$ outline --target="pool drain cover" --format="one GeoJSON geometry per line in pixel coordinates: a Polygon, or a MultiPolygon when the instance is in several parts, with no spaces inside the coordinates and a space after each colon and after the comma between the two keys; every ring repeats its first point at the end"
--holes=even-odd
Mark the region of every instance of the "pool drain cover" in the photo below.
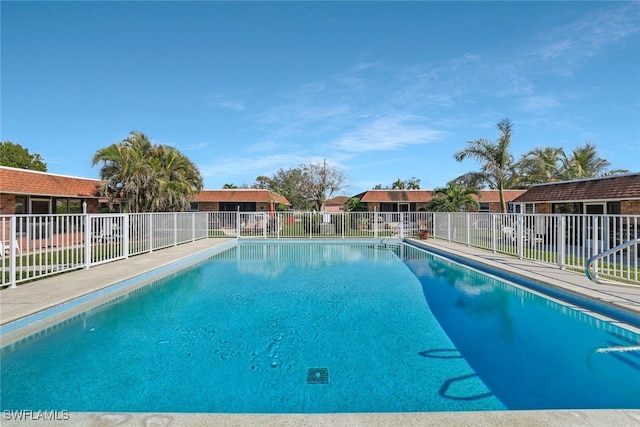
{"type": "Polygon", "coordinates": [[[329,384],[329,377],[328,368],[309,368],[307,376],[307,384],[311,385],[318,384],[329,384]]]}

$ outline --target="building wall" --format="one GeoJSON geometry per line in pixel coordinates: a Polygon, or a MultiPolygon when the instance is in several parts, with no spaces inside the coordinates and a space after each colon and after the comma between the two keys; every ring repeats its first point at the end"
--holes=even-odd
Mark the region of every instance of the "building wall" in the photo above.
{"type": "Polygon", "coordinates": [[[208,211],[219,211],[219,203],[217,202],[199,202],[198,205],[198,210],[201,211],[207,212],[208,211]]]}
{"type": "MultiPolygon", "coordinates": [[[[198,211],[203,212],[216,212],[220,211],[220,202],[198,202],[198,211]]],[[[269,211],[270,202],[256,202],[256,210],[259,212],[265,211],[269,211]]]]}
{"type": "MultiPolygon", "coordinates": [[[[16,215],[16,195],[3,193],[4,194],[0,194],[0,215],[16,215]]],[[[87,213],[100,213],[99,199],[79,199],[87,203],[87,213]]],[[[52,205],[55,213],[55,207],[52,199],[52,205]]],[[[26,198],[28,204],[28,196],[19,196],[26,198]]],[[[50,197],[43,197],[46,198],[53,199],[50,197]]]]}
{"type": "Polygon", "coordinates": [[[0,215],[11,215],[15,214],[15,195],[11,194],[0,194],[0,215]]]}
{"type": "Polygon", "coordinates": [[[551,213],[551,204],[549,203],[540,203],[536,204],[536,213],[543,214],[547,214],[551,213]]]}
{"type": "Polygon", "coordinates": [[[624,215],[640,215],[640,200],[622,200],[621,203],[621,214],[624,215]]]}

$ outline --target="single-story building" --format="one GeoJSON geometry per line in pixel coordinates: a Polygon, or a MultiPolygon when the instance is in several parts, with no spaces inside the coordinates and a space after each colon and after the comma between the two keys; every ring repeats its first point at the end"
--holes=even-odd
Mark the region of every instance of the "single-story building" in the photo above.
{"type": "Polygon", "coordinates": [[[350,198],[347,196],[337,196],[330,199],[325,202],[325,212],[343,212],[347,211],[346,204],[350,198]]]}
{"type": "MultiPolygon", "coordinates": [[[[387,190],[376,189],[366,191],[355,196],[359,198],[361,202],[367,204],[367,211],[372,212],[417,212],[426,210],[426,207],[433,197],[433,190],[387,190]]],[[[488,212],[497,213],[501,212],[499,194],[499,190],[481,190],[479,198],[474,195],[473,197],[477,199],[479,203],[478,212],[488,212]]],[[[513,201],[527,191],[525,190],[504,190],[504,197],[507,202],[513,201]]]]}
{"type": "MultiPolygon", "coordinates": [[[[0,166],[0,215],[29,214],[50,214],[83,213],[83,203],[86,203],[86,213],[98,213],[106,209],[108,201],[99,194],[100,180],[68,176],[29,170],[0,166]]],[[[223,189],[219,190],[203,190],[193,197],[192,211],[249,211],[253,212],[268,211],[272,203],[290,205],[289,201],[284,197],[267,190],[257,189],[223,189]]]]}
{"type": "Polygon", "coordinates": [[[36,171],[0,166],[0,215],[26,214],[83,213],[83,203],[86,203],[86,213],[98,213],[100,209],[101,197],[99,193],[100,180],[74,177],[36,171]]]}
{"type": "Polygon", "coordinates": [[[265,189],[221,189],[217,190],[203,190],[196,194],[193,199],[191,205],[191,211],[211,211],[230,212],[234,211],[253,212],[269,211],[271,209],[275,209],[275,205],[280,204],[290,206],[290,202],[284,197],[278,194],[265,189]]]}
{"type": "Polygon", "coordinates": [[[596,178],[574,180],[534,185],[513,201],[518,211],[529,213],[551,213],[640,215],[640,172],[596,178]]]}

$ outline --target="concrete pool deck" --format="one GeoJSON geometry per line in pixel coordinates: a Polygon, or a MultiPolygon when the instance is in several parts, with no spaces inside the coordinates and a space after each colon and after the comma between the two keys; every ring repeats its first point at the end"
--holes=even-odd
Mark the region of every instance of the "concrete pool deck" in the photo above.
{"type": "MultiPolygon", "coordinates": [[[[69,413],[65,419],[58,413],[58,420],[47,421],[48,425],[91,425],[101,426],[124,425],[170,425],[175,426],[190,425],[310,426],[323,425],[354,426],[416,425],[446,426],[640,426],[640,408],[633,410],[499,411],[469,412],[329,414],[185,414],[107,413],[69,413]]],[[[198,241],[132,257],[128,259],[47,278],[0,291],[0,326],[97,291],[155,269],[167,266],[173,262],[207,252],[234,239],[204,239],[198,241]]],[[[579,273],[560,270],[554,266],[531,262],[436,239],[425,241],[414,240],[414,242],[472,260],[478,261],[567,290],[640,315],[640,287],[595,284],[579,273]]],[[[42,420],[35,411],[31,414],[22,414],[22,419],[7,413],[1,414],[3,425],[41,425],[42,420]]]]}

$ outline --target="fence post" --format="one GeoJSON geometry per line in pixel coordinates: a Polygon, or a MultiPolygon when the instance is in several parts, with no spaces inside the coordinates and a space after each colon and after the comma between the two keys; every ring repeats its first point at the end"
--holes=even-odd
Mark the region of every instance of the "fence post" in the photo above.
{"type": "Polygon", "coordinates": [[[524,214],[520,213],[521,214],[517,214],[516,226],[517,244],[517,255],[518,259],[523,259],[524,236],[525,236],[523,218],[524,214]]]}
{"type": "Polygon", "coordinates": [[[196,240],[195,235],[196,237],[196,232],[195,228],[196,228],[195,212],[192,212],[192,242],[194,242],[196,240]]]}
{"type": "Polygon", "coordinates": [[[174,237],[173,244],[175,246],[177,246],[178,242],[178,227],[177,212],[174,212],[173,215],[173,239],[174,237]]]}
{"type": "Polygon", "coordinates": [[[565,242],[566,226],[566,217],[567,216],[563,215],[558,218],[556,241],[557,241],[558,267],[563,270],[565,266],[566,246],[565,242]]]}
{"type": "Polygon", "coordinates": [[[491,232],[492,248],[492,252],[495,253],[497,252],[497,246],[496,225],[496,214],[491,214],[491,232]]]}
{"type": "Polygon", "coordinates": [[[452,238],[451,219],[451,213],[447,213],[447,241],[450,242],[451,242],[452,238]]]}
{"type": "Polygon", "coordinates": [[[16,216],[11,216],[9,226],[9,247],[10,251],[9,258],[10,262],[9,267],[9,278],[10,288],[17,288],[17,278],[16,276],[17,270],[16,266],[17,262],[17,256],[22,256],[22,253],[16,255],[17,248],[16,245],[16,239],[17,235],[16,230],[16,216]]]}
{"type": "Polygon", "coordinates": [[[87,213],[84,216],[84,255],[85,265],[84,269],[89,269],[91,261],[91,242],[92,236],[91,223],[91,219],[87,213]]]}
{"type": "Polygon", "coordinates": [[[374,215],[373,214],[374,232],[374,239],[376,239],[378,238],[379,230],[378,218],[377,216],[375,206],[373,211],[374,215]]]}
{"type": "Polygon", "coordinates": [[[267,238],[268,223],[269,219],[266,212],[264,212],[262,213],[263,221],[262,219],[263,231],[263,238],[267,238]]]}
{"type": "Polygon", "coordinates": [[[468,211],[466,216],[467,222],[466,220],[467,223],[466,225],[467,231],[466,235],[467,239],[467,246],[470,247],[471,245],[471,223],[470,219],[472,214],[469,212],[468,211]]]}
{"type": "Polygon", "coordinates": [[[122,237],[124,256],[125,259],[128,259],[130,251],[129,244],[129,219],[131,214],[127,213],[124,217],[123,222],[122,233],[122,237]]]}
{"type": "Polygon", "coordinates": [[[153,229],[153,215],[154,214],[151,213],[147,214],[149,218],[148,220],[149,234],[149,252],[153,252],[154,248],[153,247],[153,242],[154,242],[153,238],[154,234],[153,229]]]}
{"type": "Polygon", "coordinates": [[[239,239],[240,237],[241,226],[240,221],[240,215],[239,206],[238,209],[236,212],[236,238],[239,239]]]}

